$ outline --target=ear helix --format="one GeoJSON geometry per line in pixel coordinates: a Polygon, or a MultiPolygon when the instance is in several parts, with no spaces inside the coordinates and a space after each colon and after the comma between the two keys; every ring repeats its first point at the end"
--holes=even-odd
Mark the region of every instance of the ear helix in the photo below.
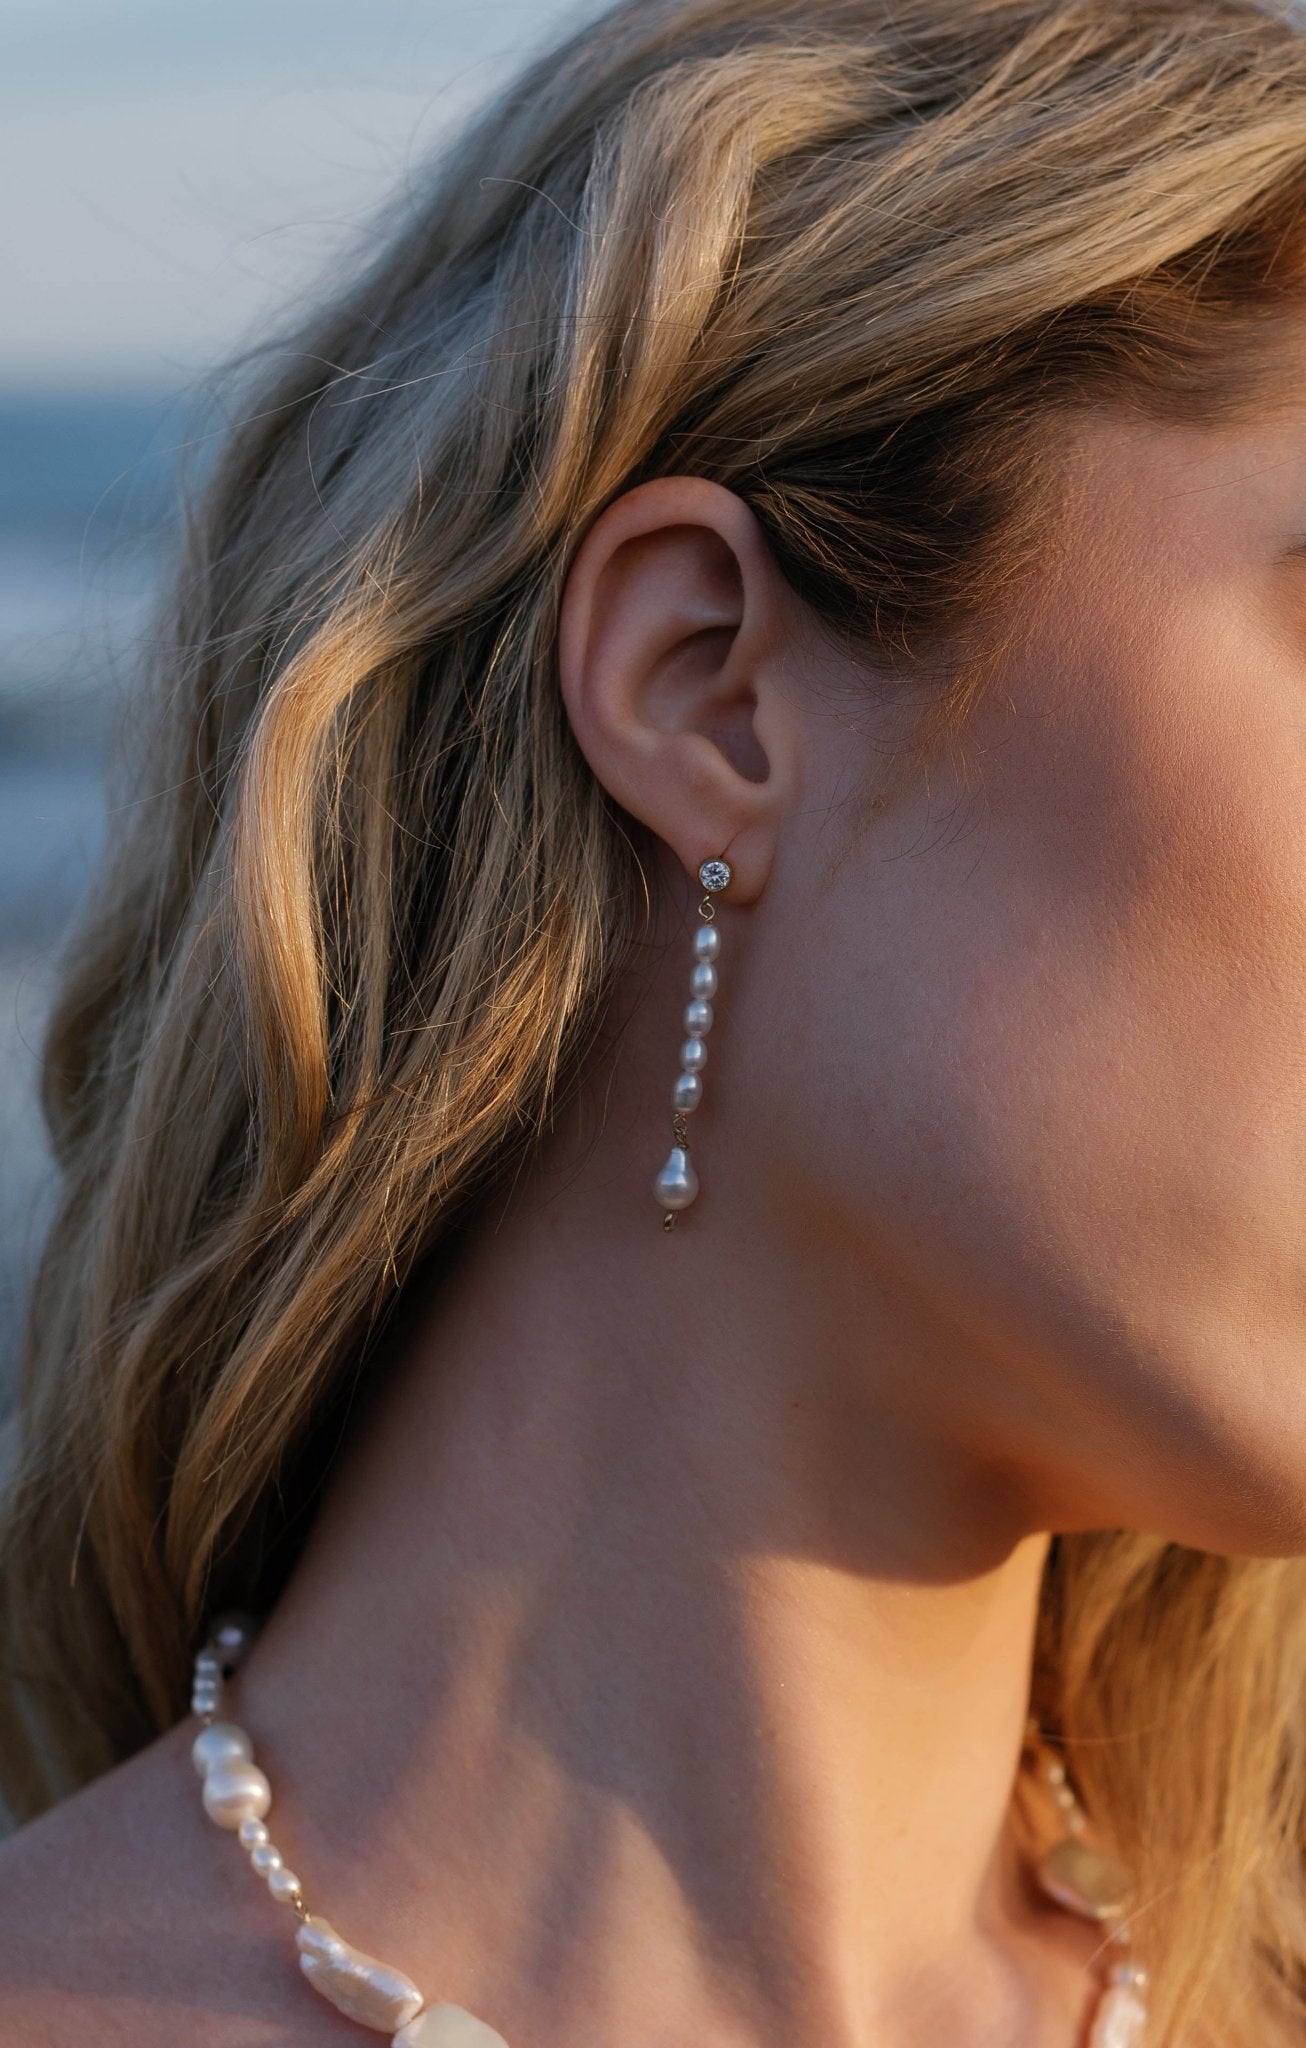
{"type": "Polygon", "coordinates": [[[694,1201],[700,1189],[697,1174],[690,1158],[686,1119],[702,1100],[702,1073],[707,1057],[706,1037],[713,1023],[712,997],[716,994],[718,979],[715,963],[720,949],[720,932],[716,929],[713,896],[726,890],[732,878],[732,869],[723,858],[705,860],[698,871],[705,893],[699,905],[700,924],[693,938],[694,965],[691,973],[690,996],[683,1019],[687,1036],[680,1051],[681,1071],[674,1088],[673,1148],[654,1182],[654,1194],[663,1212],[663,1230],[672,1230],[678,1213],[694,1201]]]}

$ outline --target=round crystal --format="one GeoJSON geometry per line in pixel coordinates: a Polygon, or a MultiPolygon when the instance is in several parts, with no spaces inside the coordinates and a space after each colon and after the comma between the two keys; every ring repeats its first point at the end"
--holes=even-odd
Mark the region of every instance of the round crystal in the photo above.
{"type": "Polygon", "coordinates": [[[710,892],[715,893],[722,891],[728,886],[732,876],[732,871],[727,863],[720,859],[712,859],[703,863],[699,871],[699,879],[705,889],[710,892]]]}

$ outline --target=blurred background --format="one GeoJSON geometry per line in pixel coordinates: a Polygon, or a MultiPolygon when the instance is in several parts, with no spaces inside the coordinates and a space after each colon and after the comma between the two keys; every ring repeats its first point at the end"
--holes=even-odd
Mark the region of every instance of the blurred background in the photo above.
{"type": "Polygon", "coordinates": [[[0,1394],[11,1377],[23,1297],[51,1195],[36,1098],[39,1041],[53,964],[100,844],[106,812],[102,778],[111,746],[130,739],[132,674],[172,532],[172,485],[179,450],[198,436],[190,460],[203,463],[203,409],[195,400],[215,371],[322,284],[364,244],[374,210],[409,178],[450,127],[565,18],[592,11],[540,0],[115,0],[0,0],[0,573],[0,1394]]]}

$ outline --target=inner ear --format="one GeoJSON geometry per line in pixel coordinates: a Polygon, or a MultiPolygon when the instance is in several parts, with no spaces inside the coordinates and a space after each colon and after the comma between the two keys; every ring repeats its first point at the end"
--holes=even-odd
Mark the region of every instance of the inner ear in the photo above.
{"type": "Polygon", "coordinates": [[[690,723],[705,731],[704,705],[711,700],[713,682],[726,680],[745,610],[743,576],[736,552],[722,536],[700,523],[685,523],[630,537],[614,550],[603,572],[608,593],[624,591],[642,618],[650,722],[667,731],[684,730],[690,723]]]}
{"type": "Polygon", "coordinates": [[[682,730],[690,721],[716,745],[737,771],[751,781],[764,781],[769,767],[755,730],[756,692],[747,686],[722,697],[703,687],[726,670],[737,634],[737,626],[709,626],[683,636],[659,661],[651,678],[651,695],[656,705],[656,722],[665,730],[682,730]]]}

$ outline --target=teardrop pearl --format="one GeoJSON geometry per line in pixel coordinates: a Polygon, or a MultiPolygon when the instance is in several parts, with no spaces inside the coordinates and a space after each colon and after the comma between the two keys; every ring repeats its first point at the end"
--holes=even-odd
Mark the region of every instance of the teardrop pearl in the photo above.
{"type": "Polygon", "coordinates": [[[1105,1994],[1096,2013],[1088,2048],[1142,2048],[1147,2017],[1147,2006],[1131,1984],[1119,1984],[1111,1987],[1105,1994]]]}
{"type": "Polygon", "coordinates": [[[698,1178],[686,1148],[677,1146],[672,1148],[666,1163],[657,1176],[654,1184],[656,1197],[661,1207],[670,1211],[677,1211],[687,1208],[696,1198],[699,1188],[698,1178]]]}

